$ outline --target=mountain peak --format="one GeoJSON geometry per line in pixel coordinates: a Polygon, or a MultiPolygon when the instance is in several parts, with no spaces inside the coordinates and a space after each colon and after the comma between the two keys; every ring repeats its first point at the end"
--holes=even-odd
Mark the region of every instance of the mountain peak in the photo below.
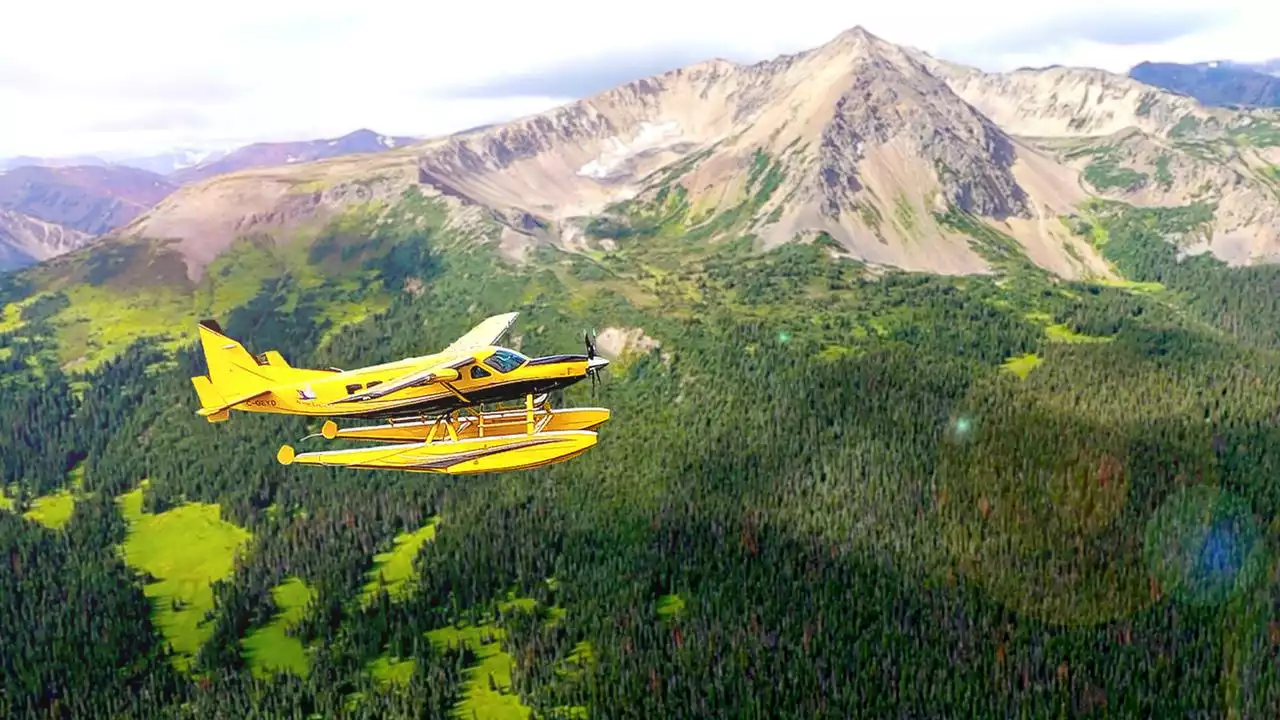
{"type": "Polygon", "coordinates": [[[863,25],[856,25],[841,32],[835,39],[837,41],[861,41],[884,42],[883,40],[869,31],[863,25]]]}
{"type": "Polygon", "coordinates": [[[873,61],[885,63],[913,72],[923,66],[918,56],[923,54],[914,48],[898,45],[875,35],[859,24],[842,32],[823,45],[803,54],[812,57],[820,58],[822,62],[873,61]]]}
{"type": "Polygon", "coordinates": [[[842,32],[822,46],[819,50],[837,48],[844,51],[854,51],[861,54],[900,50],[898,46],[883,39],[869,31],[861,25],[857,25],[842,32]]]}

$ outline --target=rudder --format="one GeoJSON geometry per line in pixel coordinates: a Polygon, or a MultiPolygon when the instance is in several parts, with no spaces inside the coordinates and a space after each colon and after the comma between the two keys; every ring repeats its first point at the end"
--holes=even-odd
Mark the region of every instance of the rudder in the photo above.
{"type": "Polygon", "coordinates": [[[201,320],[198,326],[200,341],[208,375],[191,378],[201,404],[200,415],[206,416],[211,423],[227,419],[229,407],[270,391],[271,387],[288,381],[291,369],[287,365],[274,367],[258,360],[238,342],[224,335],[220,326],[213,320],[201,320]]]}

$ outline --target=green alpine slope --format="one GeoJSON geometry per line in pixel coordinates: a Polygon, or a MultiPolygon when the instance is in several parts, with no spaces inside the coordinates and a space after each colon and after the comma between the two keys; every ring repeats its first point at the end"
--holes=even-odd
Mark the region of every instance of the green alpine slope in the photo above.
{"type": "MultiPolygon", "coordinates": [[[[1149,210],[1095,203],[1066,222],[1099,247],[1125,281],[1068,283],[1039,272],[995,231],[956,211],[940,217],[986,246],[1001,268],[994,276],[951,278],[868,269],[817,242],[760,251],[750,238],[692,243],[679,234],[613,232],[613,249],[574,253],[543,246],[521,265],[502,259],[491,245],[460,242],[442,225],[416,225],[426,200],[409,195],[375,223],[339,218],[303,251],[269,250],[276,267],[245,256],[206,297],[188,289],[183,312],[151,312],[115,329],[91,328],[78,348],[67,345],[67,312],[113,281],[76,280],[31,299],[32,273],[0,280],[5,403],[0,403],[0,466],[9,499],[53,494],[79,462],[84,484],[67,524],[55,529],[0,509],[0,546],[17,548],[0,567],[0,715],[165,717],[744,717],[1270,717],[1280,711],[1276,650],[1280,360],[1280,268],[1231,269],[1205,256],[1180,260],[1168,237],[1193,231],[1209,206],[1149,210]],[[527,472],[459,478],[279,466],[274,451],[319,428],[297,418],[243,416],[212,426],[194,415],[194,317],[208,310],[251,350],[279,349],[293,365],[355,367],[440,348],[490,312],[521,311],[510,341],[529,353],[576,352],[588,327],[618,356],[595,393],[584,383],[555,401],[613,408],[598,446],[571,462],[527,472]],[[206,575],[209,612],[178,639],[127,554],[138,518],[159,518],[190,503],[217,504],[219,527],[245,543],[229,574],[206,575]],[[141,507],[123,514],[112,498],[141,490],[141,507]],[[404,558],[398,549],[425,527],[435,534],[404,558]],[[395,564],[386,593],[370,580],[395,564]]],[[[148,546],[146,568],[162,582],[163,555],[190,551],[174,534],[148,546]]]]}

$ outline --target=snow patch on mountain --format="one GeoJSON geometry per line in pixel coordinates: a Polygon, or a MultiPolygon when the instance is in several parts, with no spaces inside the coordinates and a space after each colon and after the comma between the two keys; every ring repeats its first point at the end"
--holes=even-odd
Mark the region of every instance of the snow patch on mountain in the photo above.
{"type": "Polygon", "coordinates": [[[616,173],[623,166],[627,160],[644,152],[676,144],[684,135],[680,124],[673,119],[658,123],[641,122],[636,136],[629,144],[616,136],[608,139],[604,150],[594,159],[581,166],[578,171],[577,175],[599,179],[605,179],[616,173]]]}

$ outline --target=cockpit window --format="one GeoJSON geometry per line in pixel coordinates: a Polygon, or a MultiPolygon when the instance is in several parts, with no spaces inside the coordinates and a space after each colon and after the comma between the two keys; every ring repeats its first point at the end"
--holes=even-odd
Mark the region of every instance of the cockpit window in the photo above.
{"type": "Polygon", "coordinates": [[[501,373],[507,373],[519,367],[527,361],[527,358],[515,352],[508,350],[502,349],[496,351],[483,361],[485,364],[501,373]]]}

